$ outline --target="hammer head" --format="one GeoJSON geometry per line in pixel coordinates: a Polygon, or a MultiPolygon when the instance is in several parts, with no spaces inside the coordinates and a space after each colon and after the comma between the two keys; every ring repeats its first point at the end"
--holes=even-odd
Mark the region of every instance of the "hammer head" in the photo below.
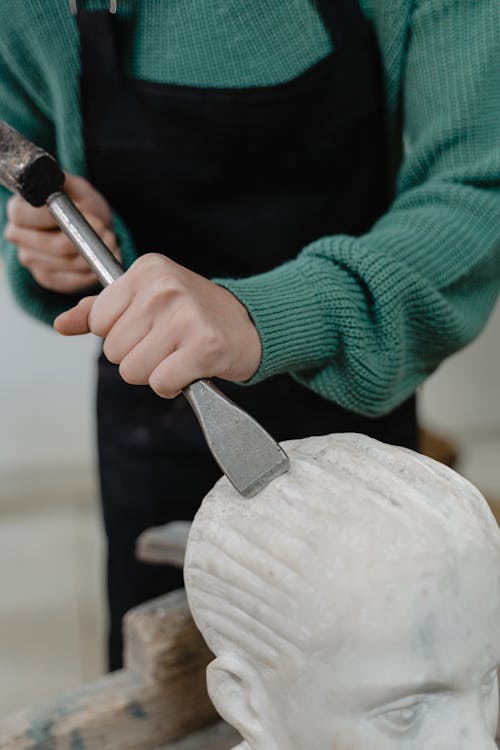
{"type": "Polygon", "coordinates": [[[32,143],[4,122],[0,120],[0,183],[12,192],[18,193],[34,207],[39,207],[45,204],[49,196],[61,190],[64,184],[64,174],[54,159],[42,149],[32,143]]]}

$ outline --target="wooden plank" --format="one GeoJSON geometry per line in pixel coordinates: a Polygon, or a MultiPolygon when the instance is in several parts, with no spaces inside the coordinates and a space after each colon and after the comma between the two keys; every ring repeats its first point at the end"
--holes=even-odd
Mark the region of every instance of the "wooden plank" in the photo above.
{"type": "Polygon", "coordinates": [[[184,563],[184,558],[191,522],[183,521],[176,521],[161,526],[148,529],[139,536],[136,543],[136,555],[138,559],[146,562],[158,564],[168,564],[182,568],[184,563]]]}
{"type": "Polygon", "coordinates": [[[450,467],[454,467],[458,459],[458,447],[451,441],[442,435],[439,435],[421,426],[419,433],[419,441],[421,453],[450,467]]]}
{"type": "Polygon", "coordinates": [[[224,722],[220,722],[206,729],[196,733],[187,738],[164,746],[157,750],[232,750],[241,742],[241,738],[235,730],[224,722]]]}
{"type": "Polygon", "coordinates": [[[163,744],[185,737],[214,722],[218,717],[207,695],[205,684],[206,665],[212,657],[192,621],[184,592],[180,590],[132,611],[126,619],[127,669],[114,673],[84,687],[70,692],[44,706],[26,709],[0,722],[0,750],[152,750],[163,744]]]}
{"type": "Polygon", "coordinates": [[[180,590],[135,608],[128,613],[125,620],[125,664],[130,671],[149,683],[166,682],[173,685],[189,669],[189,673],[205,685],[205,671],[208,664],[214,658],[202,638],[191,616],[184,590],[180,590]]]}

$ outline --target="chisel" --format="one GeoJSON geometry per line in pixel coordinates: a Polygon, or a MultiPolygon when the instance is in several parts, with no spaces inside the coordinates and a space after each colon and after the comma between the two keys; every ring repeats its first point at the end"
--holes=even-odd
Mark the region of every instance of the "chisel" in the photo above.
{"type": "MultiPolygon", "coordinates": [[[[289,461],[285,452],[257,421],[228,398],[209,380],[201,379],[186,387],[183,392],[196,415],[210,450],[221,469],[241,495],[248,498],[258,494],[269,482],[289,469],[289,461]]],[[[46,205],[57,223],[96,274],[103,286],[109,285],[124,273],[123,268],[63,190],[65,175],[53,157],[27,139],[7,124],[0,120],[0,184],[21,196],[34,207],[46,205]]]]}

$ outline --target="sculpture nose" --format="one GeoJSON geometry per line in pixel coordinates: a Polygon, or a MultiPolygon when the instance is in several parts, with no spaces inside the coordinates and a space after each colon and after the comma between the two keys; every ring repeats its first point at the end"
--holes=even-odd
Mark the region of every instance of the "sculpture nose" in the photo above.
{"type": "Polygon", "coordinates": [[[457,735],[446,746],[446,750],[498,750],[498,746],[491,733],[486,726],[483,719],[478,717],[476,721],[464,721],[457,735]]]}
{"type": "Polygon", "coordinates": [[[441,715],[438,733],[434,735],[436,741],[433,745],[433,750],[499,750],[500,745],[496,743],[495,738],[498,714],[496,707],[498,701],[496,695],[491,697],[491,705],[486,705],[483,701],[479,700],[475,689],[457,699],[451,699],[441,715]]]}
{"type": "Polygon", "coordinates": [[[453,736],[449,735],[443,743],[433,746],[433,750],[498,750],[499,747],[491,735],[486,730],[484,726],[472,727],[470,724],[464,725],[457,733],[453,732],[453,736]]]}

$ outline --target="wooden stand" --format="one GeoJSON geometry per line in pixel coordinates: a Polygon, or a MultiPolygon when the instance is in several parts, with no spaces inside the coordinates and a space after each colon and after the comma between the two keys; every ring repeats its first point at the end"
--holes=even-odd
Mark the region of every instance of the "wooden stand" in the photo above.
{"type": "Polygon", "coordinates": [[[213,658],[196,628],[190,614],[184,591],[177,591],[132,610],[125,620],[126,667],[82,688],[67,693],[45,706],[26,709],[0,721],[0,750],[160,750],[230,750],[241,740],[233,729],[221,722],[206,692],[205,681],[206,666],[213,658]]]}

